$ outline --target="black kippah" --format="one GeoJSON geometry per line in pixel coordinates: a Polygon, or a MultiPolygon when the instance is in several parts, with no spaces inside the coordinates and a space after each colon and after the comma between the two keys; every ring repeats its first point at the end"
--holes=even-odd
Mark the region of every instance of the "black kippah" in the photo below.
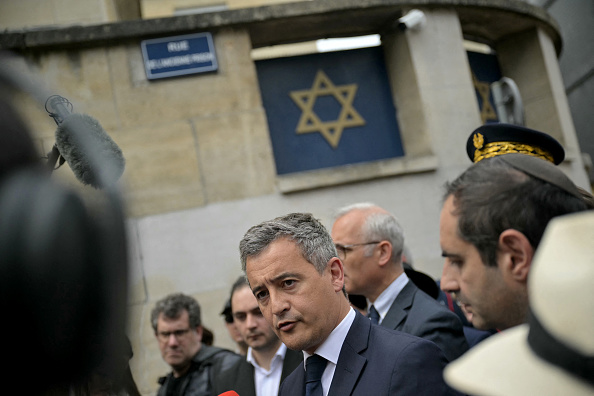
{"type": "Polygon", "coordinates": [[[560,188],[581,200],[582,199],[582,195],[577,187],[561,170],[551,163],[538,158],[521,154],[507,154],[500,157],[506,162],[506,163],[523,172],[560,188]]]}

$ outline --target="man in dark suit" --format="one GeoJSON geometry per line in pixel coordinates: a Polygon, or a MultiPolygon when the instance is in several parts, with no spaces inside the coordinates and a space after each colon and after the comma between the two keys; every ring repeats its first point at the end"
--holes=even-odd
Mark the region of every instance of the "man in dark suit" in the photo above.
{"type": "Polygon", "coordinates": [[[256,300],[244,276],[240,276],[231,288],[230,307],[236,328],[248,346],[246,359],[240,361],[228,370],[216,376],[213,387],[214,394],[220,394],[226,391],[233,390],[242,396],[276,396],[281,382],[301,363],[303,358],[302,353],[288,349],[279,339],[263,316],[256,300]]]}
{"type": "Polygon", "coordinates": [[[344,287],[344,270],[331,237],[323,225],[310,214],[294,213],[258,224],[249,229],[240,242],[241,267],[246,273],[252,291],[264,316],[281,340],[288,348],[303,351],[306,370],[301,365],[281,384],[279,395],[354,395],[441,395],[450,393],[442,378],[442,371],[447,361],[440,349],[432,342],[400,332],[372,325],[369,320],[351,308],[344,287]]]}
{"type": "Polygon", "coordinates": [[[402,229],[394,216],[386,210],[371,203],[360,203],[347,206],[338,210],[332,230],[332,234],[339,256],[345,267],[346,291],[350,293],[366,296],[368,303],[367,312],[372,322],[388,328],[401,331],[430,340],[439,346],[448,360],[454,360],[469,349],[463,330],[462,324],[457,316],[417,287],[407,276],[402,265],[402,255],[404,244],[404,237],[402,229]]]}

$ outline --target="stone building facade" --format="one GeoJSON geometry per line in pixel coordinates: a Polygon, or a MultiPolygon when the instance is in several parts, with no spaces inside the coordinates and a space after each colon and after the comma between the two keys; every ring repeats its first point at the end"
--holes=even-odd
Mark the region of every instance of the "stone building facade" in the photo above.
{"type": "MultiPolygon", "coordinates": [[[[395,0],[318,0],[164,18],[96,21],[90,25],[17,30],[0,33],[0,47],[21,54],[23,67],[47,84],[47,91],[62,94],[72,102],[76,111],[93,115],[123,150],[127,162],[122,184],[127,205],[131,253],[131,271],[129,307],[129,333],[134,347],[133,374],[143,394],[153,394],[157,387],[156,378],[169,370],[161,359],[148,318],[154,302],[172,292],[180,291],[197,297],[203,308],[203,323],[215,332],[215,344],[234,348],[219,315],[233,280],[240,274],[237,244],[245,231],[257,222],[294,211],[310,211],[330,227],[333,210],[345,204],[370,200],[392,211],[402,222],[415,267],[439,278],[442,262],[437,231],[443,182],[453,179],[470,164],[465,152],[466,139],[483,121],[464,42],[465,38],[486,44],[496,52],[502,74],[515,80],[522,95],[527,126],[548,132],[564,145],[567,159],[560,166],[578,185],[590,189],[562,82],[557,57],[562,45],[557,24],[541,9],[517,0],[435,1],[407,2],[395,0]],[[379,33],[404,156],[278,175],[267,115],[263,101],[253,49],[307,42],[321,38],[355,36],[379,33]],[[155,80],[147,79],[141,44],[142,40],[171,37],[202,32],[211,32],[218,63],[217,71],[155,80]],[[398,19],[413,8],[423,11],[426,21],[417,29],[399,30],[398,19]]],[[[41,151],[47,152],[53,143],[53,126],[39,104],[24,95],[15,97],[36,136],[41,151]]],[[[93,193],[78,184],[66,166],[54,174],[87,194],[93,193]]]]}

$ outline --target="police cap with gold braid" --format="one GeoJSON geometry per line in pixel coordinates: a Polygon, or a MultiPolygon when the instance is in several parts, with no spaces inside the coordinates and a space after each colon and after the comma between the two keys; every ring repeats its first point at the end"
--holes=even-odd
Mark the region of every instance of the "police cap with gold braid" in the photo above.
{"type": "Polygon", "coordinates": [[[556,186],[574,196],[580,199],[584,199],[584,192],[573,183],[567,175],[556,166],[563,161],[565,154],[563,147],[553,137],[541,132],[512,124],[486,124],[476,129],[467,140],[467,154],[475,164],[482,160],[499,156],[504,161],[513,167],[536,178],[556,186]]]}
{"type": "Polygon", "coordinates": [[[476,129],[469,137],[467,143],[467,153],[472,162],[476,163],[484,159],[511,153],[520,153],[544,159],[556,165],[562,162],[565,156],[564,150],[560,143],[552,137],[542,132],[511,124],[494,123],[484,125],[476,129]]]}

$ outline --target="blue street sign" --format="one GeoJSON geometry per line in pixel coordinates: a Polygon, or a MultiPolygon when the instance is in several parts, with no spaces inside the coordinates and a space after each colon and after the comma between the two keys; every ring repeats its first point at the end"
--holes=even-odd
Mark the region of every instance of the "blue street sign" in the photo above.
{"type": "Polygon", "coordinates": [[[194,34],[146,40],[141,41],[141,45],[147,77],[149,79],[154,79],[213,71],[217,70],[218,66],[211,33],[206,32],[194,34]]]}

